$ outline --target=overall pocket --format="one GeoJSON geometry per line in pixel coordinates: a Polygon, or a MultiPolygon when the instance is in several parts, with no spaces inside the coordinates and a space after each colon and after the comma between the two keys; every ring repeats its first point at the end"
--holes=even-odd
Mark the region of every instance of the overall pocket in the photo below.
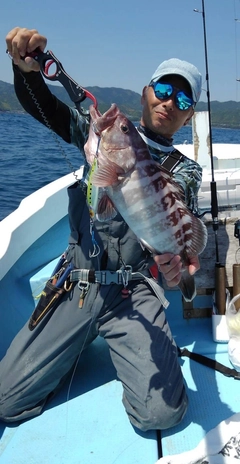
{"type": "Polygon", "coordinates": [[[38,303],[30,318],[28,326],[31,331],[35,328],[43,318],[49,311],[54,310],[63,295],[72,288],[72,283],[70,283],[69,278],[70,273],[73,268],[73,264],[66,261],[61,266],[61,259],[59,263],[59,268],[57,272],[48,280],[42,292],[38,303]]]}
{"type": "Polygon", "coordinates": [[[64,287],[60,288],[55,286],[49,281],[48,281],[42,293],[39,301],[35,309],[30,318],[28,327],[32,331],[49,311],[54,309],[57,303],[66,291],[64,287]]]}

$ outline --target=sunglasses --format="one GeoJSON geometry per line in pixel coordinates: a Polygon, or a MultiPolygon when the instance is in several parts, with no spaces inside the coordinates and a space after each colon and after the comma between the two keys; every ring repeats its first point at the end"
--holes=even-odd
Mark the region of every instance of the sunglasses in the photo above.
{"type": "Polygon", "coordinates": [[[149,84],[149,86],[153,88],[156,97],[161,100],[167,99],[172,96],[172,95],[176,90],[177,92],[174,97],[174,100],[176,105],[179,110],[183,111],[187,110],[191,107],[194,106],[194,102],[192,98],[188,96],[185,92],[178,89],[173,86],[172,84],[160,82],[154,82],[149,84]]]}

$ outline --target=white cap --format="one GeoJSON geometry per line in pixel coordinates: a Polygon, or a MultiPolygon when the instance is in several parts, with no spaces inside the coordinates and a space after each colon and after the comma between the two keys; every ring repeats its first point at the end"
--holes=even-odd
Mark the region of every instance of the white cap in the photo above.
{"type": "Polygon", "coordinates": [[[151,78],[151,82],[155,82],[161,79],[163,76],[176,74],[181,76],[187,80],[191,88],[192,92],[192,98],[196,104],[199,100],[202,88],[202,77],[198,70],[195,66],[188,62],[180,60],[176,58],[172,58],[161,63],[156,70],[151,78]]]}

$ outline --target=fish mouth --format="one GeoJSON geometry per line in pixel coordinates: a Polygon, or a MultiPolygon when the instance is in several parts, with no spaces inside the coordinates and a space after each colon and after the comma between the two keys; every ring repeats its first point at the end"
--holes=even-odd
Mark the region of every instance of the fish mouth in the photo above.
{"type": "Polygon", "coordinates": [[[119,147],[116,147],[116,143],[110,144],[109,145],[108,141],[102,141],[102,146],[107,153],[109,153],[110,152],[114,154],[119,152],[119,153],[124,151],[124,150],[128,149],[129,146],[128,145],[124,145],[119,147]]]}

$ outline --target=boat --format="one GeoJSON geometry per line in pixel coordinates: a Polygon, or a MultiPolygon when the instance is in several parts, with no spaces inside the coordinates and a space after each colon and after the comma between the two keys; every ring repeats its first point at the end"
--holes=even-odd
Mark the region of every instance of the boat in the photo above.
{"type": "MultiPolygon", "coordinates": [[[[189,407],[185,417],[179,425],[168,430],[143,432],[138,431],[131,426],[121,401],[122,387],[112,366],[106,343],[98,337],[81,355],[73,375],[68,378],[60,391],[49,403],[41,415],[20,424],[0,424],[0,463],[7,464],[49,464],[131,464],[154,464],[160,457],[184,452],[195,447],[206,434],[218,424],[240,410],[239,384],[237,380],[187,358],[180,358],[183,374],[188,387],[189,407]]],[[[40,292],[66,247],[69,232],[67,187],[76,180],[71,173],[49,184],[25,198],[16,210],[0,222],[0,292],[1,296],[0,317],[0,356],[1,359],[14,336],[29,318],[36,305],[36,296],[40,292]]],[[[165,288],[166,296],[170,303],[166,313],[174,337],[179,347],[211,358],[231,368],[228,356],[228,340],[214,336],[212,318],[215,258],[214,249],[209,256],[210,243],[203,258],[202,273],[197,281],[198,293],[193,304],[184,304],[179,290],[165,288]],[[209,273],[209,261],[213,266],[209,273]]],[[[224,189],[218,189],[219,200],[224,195],[233,212],[239,203],[239,180],[235,175],[240,166],[239,145],[234,152],[232,146],[219,145],[213,147],[219,170],[217,182],[224,176],[224,189]],[[226,153],[233,153],[230,167],[223,167],[226,153]],[[235,193],[231,196],[233,178],[236,182],[235,193]]],[[[223,243],[220,254],[224,262],[228,261],[230,275],[239,245],[233,234],[235,218],[230,218],[230,232],[226,230],[226,219],[223,228],[223,243]],[[226,258],[230,246],[231,250],[231,259],[226,258]]],[[[201,193],[203,197],[201,209],[210,211],[209,194],[203,185],[201,193]]],[[[194,147],[186,144],[180,147],[189,156],[194,156],[194,147]]],[[[225,286],[231,291],[233,282],[229,278],[225,286]]],[[[209,221],[209,234],[214,238],[211,221],[209,221]]],[[[80,178],[83,172],[81,167],[76,174],[80,178]]],[[[205,176],[206,187],[210,180],[205,176]]],[[[207,168],[201,160],[207,176],[207,168]]]]}
{"type": "Polygon", "coordinates": [[[214,179],[217,184],[217,191],[218,209],[220,213],[224,211],[223,217],[235,215],[240,206],[240,144],[235,144],[213,143],[211,148],[210,144],[209,123],[209,114],[207,110],[202,112],[195,112],[192,122],[192,137],[193,143],[185,143],[176,145],[177,149],[186,156],[198,162],[202,168],[202,181],[198,196],[198,203],[201,214],[210,212],[211,198],[211,187],[212,177],[214,174],[214,179]]]}
{"type": "MultiPolygon", "coordinates": [[[[140,462],[144,453],[153,463],[158,457],[155,432],[149,432],[143,435],[134,431],[128,420],[121,401],[122,389],[116,377],[105,342],[98,338],[80,357],[77,369],[72,379],[68,380],[62,390],[49,405],[41,416],[19,425],[6,425],[0,422],[0,463],[8,464],[32,462],[37,464],[84,463],[129,462],[129,455],[137,456],[135,463],[140,462]]],[[[0,357],[1,359],[14,336],[29,317],[35,306],[35,295],[41,290],[67,245],[68,229],[68,208],[67,187],[75,181],[73,175],[69,174],[47,185],[24,199],[16,210],[0,222],[1,246],[0,257],[0,292],[2,296],[1,308],[0,343],[0,357]]],[[[74,173],[80,178],[82,169],[74,173]]]]}
{"type": "MultiPolygon", "coordinates": [[[[159,458],[166,458],[165,462],[172,462],[170,456],[179,454],[178,464],[182,463],[181,454],[194,449],[207,433],[224,421],[240,411],[239,373],[234,371],[228,355],[228,334],[225,314],[217,314],[217,300],[218,290],[223,291],[224,299],[234,291],[233,267],[236,262],[240,243],[239,236],[234,233],[238,219],[240,200],[239,172],[240,166],[240,145],[211,144],[209,139],[207,115],[195,113],[193,128],[193,143],[175,146],[185,155],[199,162],[203,170],[203,180],[199,196],[200,214],[208,227],[209,237],[206,248],[200,257],[201,269],[196,275],[197,295],[192,303],[185,303],[178,288],[170,289],[163,283],[169,304],[166,314],[173,336],[183,355],[187,352],[212,360],[211,367],[202,364],[190,357],[181,356],[179,360],[187,386],[189,405],[186,415],[180,424],[168,430],[141,432],[131,426],[121,401],[122,387],[113,368],[105,341],[99,337],[86,349],[82,352],[75,369],[60,390],[49,402],[41,415],[20,424],[5,424],[0,421],[0,464],[155,464],[159,458]],[[212,159],[214,163],[214,174],[217,185],[218,208],[223,220],[212,225],[211,208],[211,184],[213,178],[212,159]],[[227,277],[224,281],[216,281],[216,270],[221,262],[227,277]],[[228,368],[228,376],[215,368],[217,363],[228,368]],[[213,159],[209,154],[213,147],[213,159]],[[199,117],[202,123],[196,122],[199,117]],[[219,249],[216,253],[216,243],[219,249]]],[[[1,297],[0,314],[0,359],[2,358],[11,341],[32,313],[36,305],[36,300],[66,247],[69,232],[67,187],[75,182],[75,178],[71,173],[43,187],[25,198],[16,210],[0,222],[0,293],[1,297]]],[[[76,174],[80,179],[83,172],[81,168],[76,174]]],[[[59,67],[59,62],[51,55],[59,67]]]]}

